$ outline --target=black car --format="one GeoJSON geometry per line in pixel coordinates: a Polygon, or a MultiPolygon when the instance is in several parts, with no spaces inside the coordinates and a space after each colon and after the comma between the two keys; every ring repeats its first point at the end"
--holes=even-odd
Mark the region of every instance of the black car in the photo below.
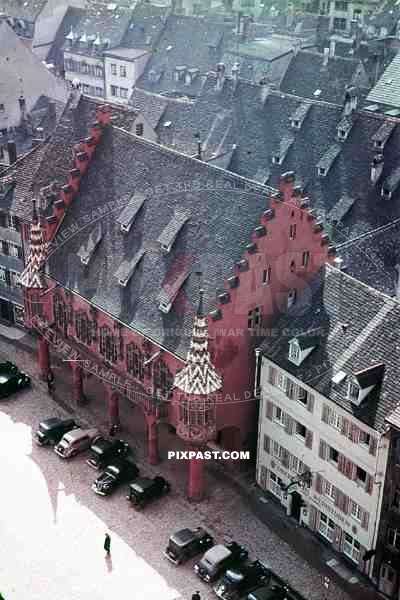
{"type": "Polygon", "coordinates": [[[271,579],[271,570],[267,565],[258,560],[249,564],[227,570],[223,578],[214,588],[216,595],[223,600],[236,600],[261,586],[265,586],[271,579]]]}
{"type": "Polygon", "coordinates": [[[193,530],[186,528],[178,531],[171,536],[167,547],[164,554],[170,561],[177,565],[178,565],[186,561],[190,558],[208,550],[214,543],[213,537],[205,530],[200,527],[193,530]]]}
{"type": "Polygon", "coordinates": [[[62,419],[54,417],[40,422],[38,429],[35,435],[35,441],[40,445],[49,445],[54,446],[61,440],[65,433],[66,433],[73,429],[79,427],[73,419],[62,419]]]}
{"type": "Polygon", "coordinates": [[[226,545],[217,545],[207,550],[201,560],[194,565],[194,570],[200,578],[209,583],[214,581],[227,569],[232,566],[237,565],[248,559],[248,550],[234,541],[226,545]]]}
{"type": "Polygon", "coordinates": [[[90,467],[97,469],[102,468],[107,464],[112,462],[115,457],[125,457],[128,453],[130,449],[128,444],[122,440],[108,438],[100,436],[94,440],[94,441],[90,448],[89,457],[86,462],[90,467]]]}
{"type": "Polygon", "coordinates": [[[119,485],[134,480],[139,474],[139,469],[134,463],[122,458],[120,459],[116,459],[106,467],[102,474],[98,477],[92,485],[92,489],[98,494],[103,496],[110,495],[119,485]]]}
{"type": "Polygon", "coordinates": [[[153,479],[149,478],[139,478],[129,485],[129,492],[127,499],[137,508],[142,508],[149,502],[154,499],[158,498],[165,494],[169,493],[171,487],[168,481],[166,481],[162,476],[155,476],[153,479]]]}
{"type": "Polygon", "coordinates": [[[273,585],[272,587],[268,586],[264,586],[255,590],[248,595],[246,600],[291,600],[290,596],[287,595],[288,591],[286,587],[282,587],[277,585],[273,585]]]}
{"type": "Polygon", "coordinates": [[[31,386],[31,379],[15,365],[8,361],[0,364],[0,398],[5,398],[17,391],[31,386]]]}

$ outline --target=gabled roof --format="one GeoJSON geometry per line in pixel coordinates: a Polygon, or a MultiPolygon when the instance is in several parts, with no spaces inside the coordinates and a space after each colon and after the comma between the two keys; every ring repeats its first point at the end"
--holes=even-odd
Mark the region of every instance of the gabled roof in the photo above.
{"type": "MultiPolygon", "coordinates": [[[[106,129],[82,181],[79,194],[67,211],[57,236],[63,243],[63,255],[55,248],[49,259],[50,273],[63,285],[88,298],[93,304],[115,316],[179,356],[185,357],[188,349],[193,316],[189,305],[197,302],[199,283],[196,273],[203,272],[203,283],[208,299],[214,298],[224,279],[234,273],[234,263],[242,257],[242,241],[249,238],[267,204],[266,188],[260,186],[260,193],[246,191],[246,180],[205,163],[164,148],[112,126],[106,129]],[[101,219],[104,236],[87,267],[81,264],[77,252],[86,238],[88,228],[80,229],[67,239],[63,240],[63,232],[89,216],[92,220],[101,219]],[[170,282],[170,274],[183,257],[191,263],[185,280],[168,315],[159,311],[159,296],[170,282]],[[117,202],[122,213],[121,198],[129,200],[135,192],[146,196],[145,204],[127,234],[121,233],[117,212],[106,209],[112,201],[117,202]],[[189,212],[192,216],[178,236],[169,254],[163,254],[156,242],[175,210],[189,212]],[[140,277],[133,276],[125,288],[120,286],[114,275],[121,263],[132,260],[140,248],[147,249],[140,263],[140,277]],[[66,252],[70,258],[69,264],[62,258],[66,252]]],[[[96,104],[84,98],[76,113],[73,108],[67,110],[53,137],[54,141],[37,178],[41,182],[64,176],[69,172],[71,152],[70,141],[85,137],[84,129],[92,124],[93,114],[87,105],[96,104]]],[[[212,307],[207,300],[206,311],[212,307]]]]}
{"type": "Polygon", "coordinates": [[[301,50],[292,59],[280,85],[280,89],[284,92],[311,99],[315,98],[314,93],[318,88],[321,92],[317,99],[341,105],[343,101],[343,97],[347,86],[352,82],[356,85],[365,85],[366,82],[360,60],[335,56],[329,59],[327,66],[323,66],[323,54],[301,50]]]}
{"type": "Polygon", "coordinates": [[[338,144],[333,144],[325,153],[321,158],[317,165],[317,169],[323,169],[327,172],[330,168],[341,151],[341,146],[338,144]]]}
{"type": "Polygon", "coordinates": [[[296,341],[301,351],[311,348],[313,348],[317,346],[320,340],[320,331],[311,329],[294,337],[289,343],[296,341]]]}
{"type": "Polygon", "coordinates": [[[393,107],[400,108],[400,54],[397,54],[378,81],[375,86],[370,92],[367,97],[367,101],[371,102],[375,102],[379,104],[393,107]]]}
{"type": "Polygon", "coordinates": [[[22,3],[15,0],[0,0],[0,14],[4,14],[8,17],[12,17],[29,21],[34,22],[46,4],[47,0],[24,0],[22,3]]]}
{"type": "Polygon", "coordinates": [[[141,112],[151,127],[155,129],[157,126],[168,105],[168,99],[158,95],[149,93],[137,87],[135,87],[129,100],[129,104],[136,110],[141,112]]]}
{"type": "Polygon", "coordinates": [[[382,294],[329,265],[325,265],[312,282],[308,290],[299,296],[298,300],[287,315],[281,317],[275,325],[279,335],[264,340],[261,347],[263,355],[289,373],[334,402],[363,422],[378,430],[383,430],[385,417],[398,405],[400,346],[398,342],[398,325],[400,318],[400,303],[382,294]],[[306,332],[313,329],[319,332],[319,344],[299,367],[289,361],[287,352],[289,337],[285,330],[289,333],[295,329],[306,332]],[[369,383],[372,375],[375,383],[382,372],[381,364],[386,368],[381,386],[376,386],[358,407],[347,398],[348,379],[344,378],[336,383],[332,383],[332,377],[341,370],[349,376],[359,375],[362,385],[369,383]],[[343,318],[348,326],[343,328],[343,318]]]}

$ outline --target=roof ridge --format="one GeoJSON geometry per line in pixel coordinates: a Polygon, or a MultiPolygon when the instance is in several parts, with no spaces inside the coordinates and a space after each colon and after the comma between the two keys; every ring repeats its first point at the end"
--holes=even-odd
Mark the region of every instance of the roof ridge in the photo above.
{"type": "Polygon", "coordinates": [[[43,140],[35,146],[19,157],[15,162],[8,166],[2,171],[1,176],[2,177],[7,174],[14,171],[16,166],[17,168],[24,160],[28,158],[38,150],[47,144],[50,136],[43,140]]]}
{"type": "Polygon", "coordinates": [[[391,222],[376,228],[367,232],[363,233],[356,237],[336,245],[337,249],[352,245],[355,242],[365,238],[371,235],[385,231],[396,225],[400,223],[400,217],[391,222]]]}
{"type": "Polygon", "coordinates": [[[250,185],[253,190],[261,193],[266,192],[273,193],[277,193],[277,188],[275,188],[261,184],[251,179],[242,176],[217,166],[195,158],[171,148],[167,147],[155,142],[136,135],[114,125],[113,127],[121,133],[134,139],[139,143],[145,146],[155,147],[164,154],[178,156],[188,162],[195,162],[198,166],[199,164],[206,169],[212,169],[219,172],[225,176],[225,177],[235,179],[241,181],[246,184],[250,185]]]}

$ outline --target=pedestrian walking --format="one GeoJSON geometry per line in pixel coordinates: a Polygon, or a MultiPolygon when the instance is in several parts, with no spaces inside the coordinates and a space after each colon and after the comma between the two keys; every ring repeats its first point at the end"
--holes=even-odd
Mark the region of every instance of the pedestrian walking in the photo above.
{"type": "Polygon", "coordinates": [[[110,555],[110,552],[111,540],[110,536],[107,532],[105,535],[104,548],[105,552],[106,550],[107,555],[110,555]]]}
{"type": "Polygon", "coordinates": [[[54,375],[51,369],[50,368],[47,374],[47,379],[48,393],[51,394],[54,390],[54,375]]]}
{"type": "Polygon", "coordinates": [[[110,437],[114,437],[116,434],[118,430],[118,426],[117,424],[113,424],[110,429],[109,434],[110,437]]]}
{"type": "Polygon", "coordinates": [[[201,600],[200,594],[199,591],[197,591],[193,594],[192,595],[192,600],[201,600]]]}

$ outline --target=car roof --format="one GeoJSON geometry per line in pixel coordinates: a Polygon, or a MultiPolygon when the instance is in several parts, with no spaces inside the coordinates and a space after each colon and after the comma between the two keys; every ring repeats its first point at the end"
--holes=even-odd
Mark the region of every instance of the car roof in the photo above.
{"type": "Polygon", "coordinates": [[[214,546],[210,549],[204,554],[203,558],[210,562],[214,563],[223,560],[228,557],[232,554],[230,550],[225,546],[220,544],[214,546]]]}
{"type": "Polygon", "coordinates": [[[170,536],[170,540],[174,543],[178,545],[183,545],[191,541],[196,538],[196,533],[192,530],[188,528],[186,528],[176,532],[170,536]]]}
{"type": "Polygon", "coordinates": [[[273,600],[278,597],[277,596],[277,590],[271,589],[270,587],[264,586],[255,590],[250,593],[247,600],[273,600]]]}
{"type": "Polygon", "coordinates": [[[62,421],[63,420],[57,417],[52,417],[42,421],[39,423],[39,427],[43,425],[48,427],[52,427],[50,426],[61,424],[62,421]]]}
{"type": "Polygon", "coordinates": [[[136,479],[135,482],[134,482],[130,484],[130,488],[134,489],[140,492],[142,492],[149,488],[153,485],[154,480],[149,478],[144,477],[142,478],[136,479]]]}
{"type": "Polygon", "coordinates": [[[113,440],[111,440],[103,436],[99,436],[92,444],[92,448],[97,448],[101,450],[105,450],[104,449],[109,447],[113,444],[113,440]]]}
{"type": "Polygon", "coordinates": [[[91,436],[96,434],[97,430],[95,429],[86,429],[78,428],[66,433],[62,438],[70,442],[74,441],[78,439],[87,435],[91,436]]]}

